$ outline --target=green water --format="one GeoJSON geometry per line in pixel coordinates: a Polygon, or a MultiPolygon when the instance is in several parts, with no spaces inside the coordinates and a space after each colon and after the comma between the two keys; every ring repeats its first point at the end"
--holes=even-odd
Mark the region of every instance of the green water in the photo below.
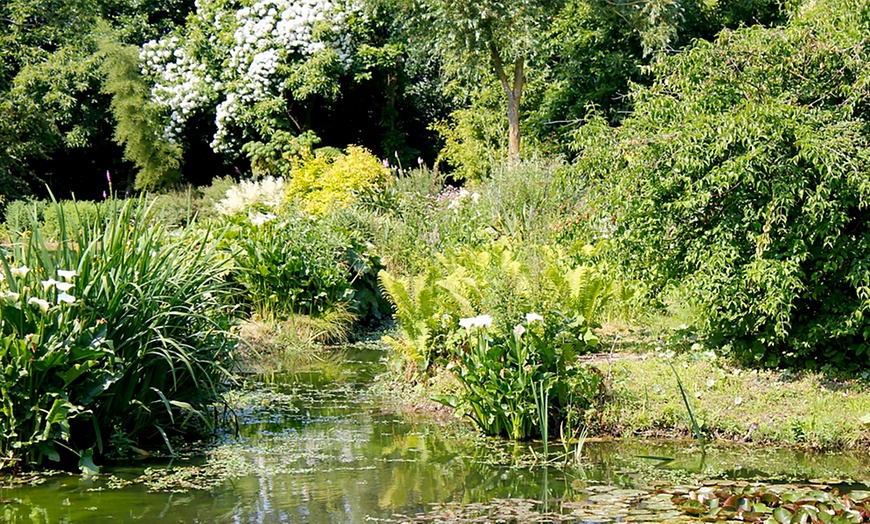
{"type": "MultiPolygon", "coordinates": [[[[372,378],[382,367],[383,354],[376,350],[350,351],[343,365],[328,364],[312,371],[260,377],[254,389],[234,395],[239,424],[238,433],[227,433],[212,454],[185,460],[144,462],[108,468],[96,479],[65,475],[50,477],[39,485],[0,489],[0,519],[6,522],[138,522],[341,523],[426,521],[467,522],[479,517],[486,521],[530,521],[538,511],[572,522],[676,521],[689,519],[670,505],[667,495],[651,495],[659,485],[698,484],[708,479],[744,479],[774,483],[825,482],[847,489],[870,477],[870,459],[859,453],[814,455],[764,448],[713,446],[703,455],[691,441],[672,443],[587,443],[581,465],[541,467],[541,449],[479,437],[470,429],[405,418],[387,411],[368,387],[372,378]],[[141,482],[147,467],[150,477],[141,482]]],[[[553,459],[562,448],[551,443],[553,459]]]]}

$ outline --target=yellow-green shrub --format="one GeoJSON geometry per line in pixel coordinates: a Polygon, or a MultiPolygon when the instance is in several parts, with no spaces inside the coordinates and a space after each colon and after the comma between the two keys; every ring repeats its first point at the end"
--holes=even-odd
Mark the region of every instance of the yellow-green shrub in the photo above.
{"type": "Polygon", "coordinates": [[[380,160],[366,149],[358,146],[349,146],[344,154],[329,154],[322,150],[298,163],[292,170],[286,191],[287,199],[297,202],[304,211],[316,215],[326,214],[330,209],[346,207],[363,193],[385,185],[389,175],[389,169],[383,166],[380,160]]]}

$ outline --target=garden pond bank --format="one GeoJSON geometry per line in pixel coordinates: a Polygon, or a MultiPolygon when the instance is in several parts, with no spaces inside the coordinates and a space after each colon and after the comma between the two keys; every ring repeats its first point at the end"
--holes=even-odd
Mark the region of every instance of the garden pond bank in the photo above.
{"type": "Polygon", "coordinates": [[[835,500],[834,491],[867,490],[862,482],[870,478],[870,456],[860,451],[822,454],[745,446],[708,446],[703,454],[694,441],[646,442],[627,441],[586,443],[583,461],[565,466],[558,443],[550,444],[552,466],[542,467],[540,444],[512,443],[481,437],[462,425],[445,425],[395,414],[370,387],[373,377],[384,369],[385,353],[378,348],[350,348],[339,362],[328,359],[306,371],[258,376],[228,397],[238,416],[238,432],[228,431],[217,445],[203,455],[171,461],[155,459],[105,468],[99,476],[40,476],[31,484],[8,485],[0,489],[0,521],[19,522],[398,522],[541,521],[598,522],[694,520],[679,496],[759,485],[776,492],[822,493],[835,500]]]}

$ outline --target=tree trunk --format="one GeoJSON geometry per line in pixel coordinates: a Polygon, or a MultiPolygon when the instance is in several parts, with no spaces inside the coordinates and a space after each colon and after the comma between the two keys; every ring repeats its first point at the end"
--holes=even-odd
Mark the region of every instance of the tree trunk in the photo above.
{"type": "Polygon", "coordinates": [[[495,69],[504,90],[508,104],[508,109],[507,113],[509,126],[509,153],[508,158],[510,163],[514,163],[520,159],[521,134],[520,129],[520,111],[522,92],[524,81],[524,59],[520,57],[516,58],[514,66],[514,74],[513,83],[509,82],[500,54],[495,45],[490,43],[490,51],[495,69]]]}

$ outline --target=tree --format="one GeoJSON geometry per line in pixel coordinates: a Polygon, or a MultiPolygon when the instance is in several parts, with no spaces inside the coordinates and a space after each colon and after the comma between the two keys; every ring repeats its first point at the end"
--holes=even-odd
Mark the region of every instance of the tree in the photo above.
{"type": "Polygon", "coordinates": [[[562,0],[527,0],[520,2],[505,0],[478,0],[467,2],[458,2],[450,0],[421,0],[414,10],[420,32],[434,38],[434,48],[442,60],[445,68],[450,74],[477,76],[480,64],[488,64],[496,76],[503,91],[507,106],[509,160],[514,161],[519,159],[521,141],[520,114],[525,78],[525,68],[528,60],[538,46],[538,37],[543,34],[546,26],[556,16],[562,5],[562,0]]]}
{"type": "Polygon", "coordinates": [[[104,187],[94,183],[95,178],[105,176],[106,169],[119,170],[126,168],[116,145],[111,141],[112,129],[109,97],[101,93],[102,63],[97,44],[97,27],[102,22],[109,23],[123,41],[139,44],[150,36],[165,30],[186,16],[187,0],[129,0],[118,2],[98,2],[90,0],[5,0],[0,3],[0,107],[0,132],[4,145],[0,152],[0,190],[8,196],[16,197],[36,191],[44,191],[44,183],[50,183],[58,196],[63,196],[75,188],[80,190],[79,197],[90,198],[98,197],[104,187]],[[90,194],[81,188],[94,188],[90,194]]]}
{"type": "Polygon", "coordinates": [[[870,349],[870,176],[870,54],[865,44],[870,25],[870,1],[816,0],[796,5],[792,19],[785,27],[754,27],[722,32],[714,42],[699,41],[684,52],[658,60],[652,65],[653,84],[633,91],[634,113],[615,129],[598,117],[581,133],[578,172],[591,178],[604,196],[605,217],[618,225],[614,248],[630,272],[643,278],[654,291],[681,285],[684,300],[698,308],[700,329],[748,360],[765,365],[844,366],[866,365],[870,349]]]}

